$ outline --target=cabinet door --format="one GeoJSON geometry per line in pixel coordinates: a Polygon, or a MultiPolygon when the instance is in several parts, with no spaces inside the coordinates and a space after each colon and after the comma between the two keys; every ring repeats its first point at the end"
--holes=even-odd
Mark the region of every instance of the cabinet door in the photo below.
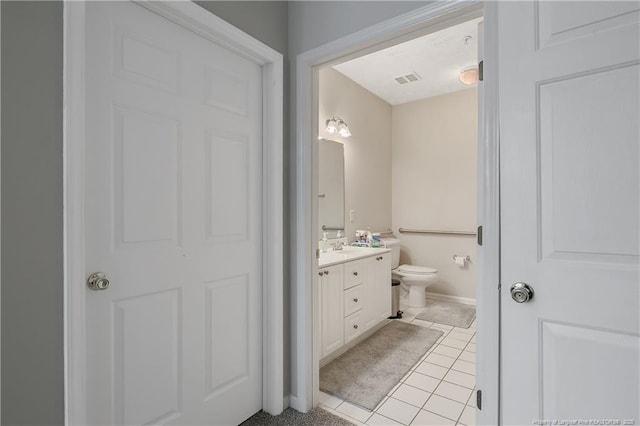
{"type": "Polygon", "coordinates": [[[366,278],[365,287],[365,304],[364,321],[365,329],[368,329],[391,315],[391,262],[390,253],[374,256],[365,259],[366,278]]]}
{"type": "Polygon", "coordinates": [[[376,270],[373,281],[375,296],[375,307],[376,305],[375,316],[377,321],[385,319],[392,315],[391,310],[391,256],[389,252],[382,255],[374,257],[376,270]]]}
{"type": "Polygon", "coordinates": [[[380,293],[376,279],[378,275],[378,266],[381,262],[377,259],[381,256],[376,256],[363,259],[365,275],[365,280],[363,284],[363,290],[364,298],[362,323],[365,331],[377,323],[379,319],[379,307],[381,303],[376,300],[380,293]]]}
{"type": "Polygon", "coordinates": [[[321,357],[324,357],[343,345],[344,339],[344,315],[343,300],[344,296],[343,285],[343,264],[321,269],[322,275],[320,279],[321,309],[321,357]]]}

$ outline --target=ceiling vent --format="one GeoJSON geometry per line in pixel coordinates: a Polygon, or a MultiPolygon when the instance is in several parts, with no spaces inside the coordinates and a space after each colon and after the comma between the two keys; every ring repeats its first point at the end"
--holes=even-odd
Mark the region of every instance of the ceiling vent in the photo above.
{"type": "Polygon", "coordinates": [[[414,71],[415,72],[402,76],[396,77],[395,80],[400,84],[405,84],[413,82],[415,82],[421,79],[421,77],[414,71]]]}

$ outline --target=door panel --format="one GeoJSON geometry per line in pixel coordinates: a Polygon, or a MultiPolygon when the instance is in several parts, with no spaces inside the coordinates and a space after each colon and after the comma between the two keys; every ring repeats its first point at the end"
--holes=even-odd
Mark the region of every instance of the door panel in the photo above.
{"type": "Polygon", "coordinates": [[[499,42],[501,197],[501,375],[503,424],[531,424],[533,420],[612,419],[640,419],[638,372],[640,361],[639,324],[639,171],[639,65],[638,2],[502,2],[498,6],[499,42]],[[519,280],[530,284],[535,291],[532,301],[518,304],[510,296],[510,286],[519,280]]]}
{"type": "Polygon", "coordinates": [[[87,2],[86,73],[85,220],[86,273],[106,272],[112,281],[107,291],[86,290],[88,422],[94,424],[238,424],[262,408],[262,72],[258,66],[137,5],[129,2],[87,2]]]}

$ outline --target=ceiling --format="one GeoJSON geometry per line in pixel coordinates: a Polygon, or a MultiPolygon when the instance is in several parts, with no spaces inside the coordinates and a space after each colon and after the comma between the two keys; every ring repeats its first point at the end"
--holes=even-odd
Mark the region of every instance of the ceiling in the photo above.
{"type": "Polygon", "coordinates": [[[483,18],[479,18],[403,43],[333,66],[338,71],[392,105],[397,105],[421,99],[453,92],[469,88],[458,81],[458,75],[462,69],[477,65],[477,52],[478,24],[483,18]],[[419,80],[401,84],[395,78],[417,73],[419,80]]]}

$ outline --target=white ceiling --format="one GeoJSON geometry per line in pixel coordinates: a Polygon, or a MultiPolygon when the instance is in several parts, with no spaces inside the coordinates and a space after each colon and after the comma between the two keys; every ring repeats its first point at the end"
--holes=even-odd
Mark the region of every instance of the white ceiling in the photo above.
{"type": "Polygon", "coordinates": [[[473,20],[364,56],[334,66],[333,68],[392,105],[397,105],[421,99],[453,92],[469,88],[458,81],[459,72],[463,69],[477,64],[477,27],[482,18],[473,20]],[[412,83],[400,84],[394,78],[417,72],[421,79],[412,83]],[[465,43],[466,36],[472,37],[465,43]]]}

